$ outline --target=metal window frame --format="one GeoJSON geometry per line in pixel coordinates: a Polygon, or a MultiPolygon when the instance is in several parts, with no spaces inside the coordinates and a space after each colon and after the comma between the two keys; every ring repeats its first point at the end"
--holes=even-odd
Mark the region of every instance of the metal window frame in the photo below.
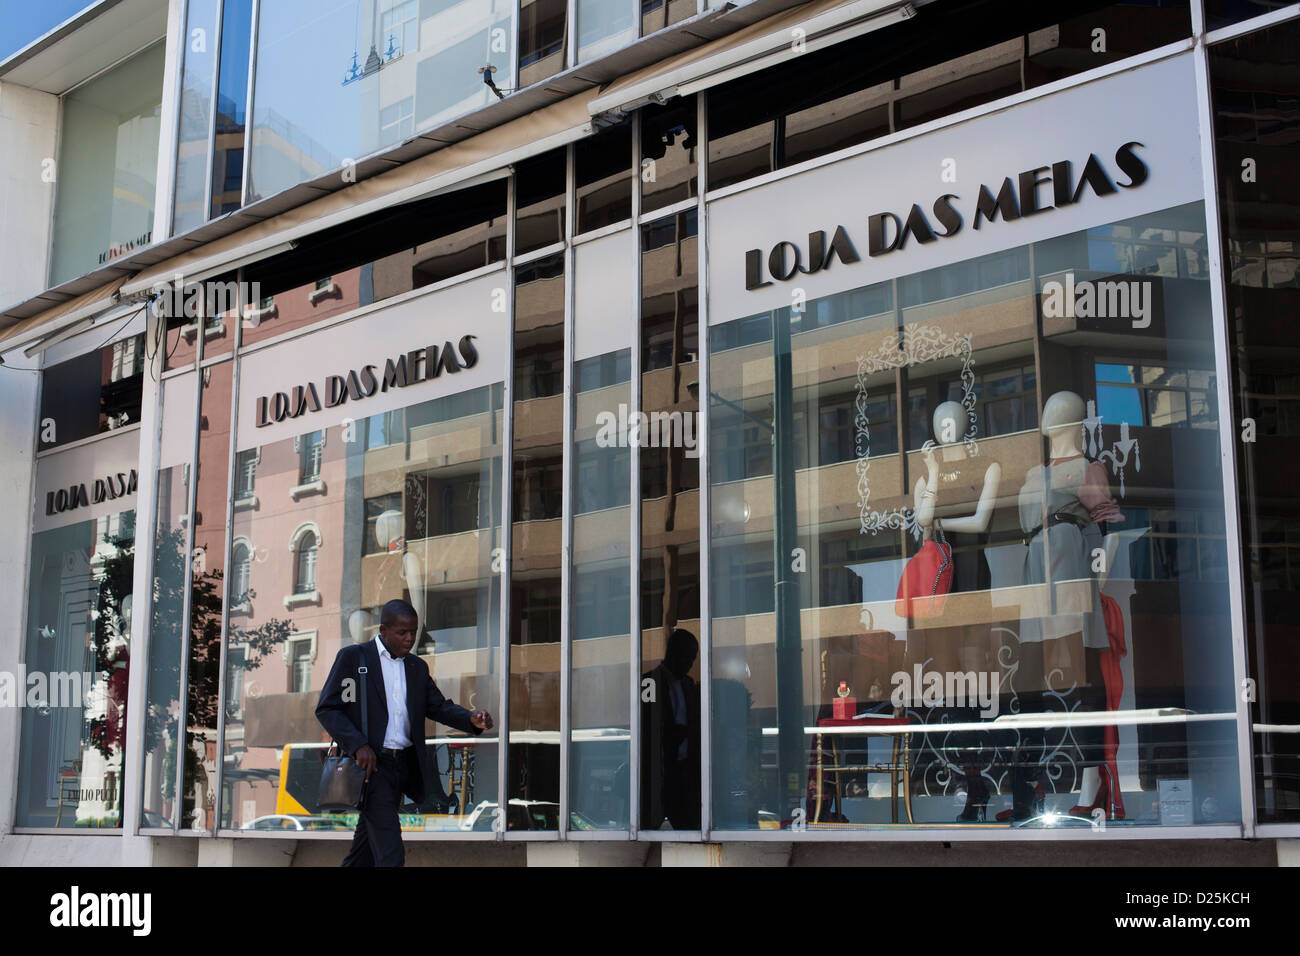
{"type": "MultiPolygon", "coordinates": [[[[629,839],[641,839],[642,735],[640,697],[642,654],[641,625],[641,577],[642,543],[641,463],[640,444],[629,441],[629,669],[631,676],[629,722],[629,839]]],[[[641,146],[641,124],[639,116],[632,125],[631,146],[631,172],[633,179],[630,219],[634,249],[630,294],[632,298],[628,401],[630,410],[640,411],[642,407],[642,299],[643,265],[639,158],[641,146]]]]}
{"type": "MultiPolygon", "coordinates": [[[[248,204],[251,172],[252,144],[252,134],[254,127],[254,116],[253,112],[260,29],[261,0],[252,0],[250,35],[250,49],[245,108],[245,126],[243,163],[241,187],[241,208],[248,204]]],[[[214,149],[214,142],[209,145],[214,149]]]]}
{"type": "Polygon", "coordinates": [[[700,591],[700,617],[701,809],[701,834],[704,841],[712,840],[713,780],[712,644],[712,606],[711,599],[712,557],[711,510],[710,409],[711,381],[708,310],[710,285],[709,276],[707,178],[708,139],[707,134],[707,96],[697,94],[697,165],[698,187],[695,199],[697,214],[697,251],[700,288],[697,296],[699,361],[698,366],[698,403],[696,435],[700,487],[699,491],[700,567],[698,584],[700,591]]]}
{"type": "Polygon", "coordinates": [[[224,43],[224,16],[225,0],[216,0],[216,37],[213,46],[214,53],[210,104],[205,164],[204,201],[202,211],[204,224],[211,220],[212,186],[215,157],[215,128],[219,95],[220,68],[224,43]]]}
{"type": "MultiPolygon", "coordinates": [[[[572,612],[573,579],[572,570],[573,501],[575,397],[574,391],[575,305],[574,249],[570,241],[573,231],[574,204],[568,200],[573,179],[574,151],[571,145],[564,147],[566,170],[566,193],[563,246],[564,291],[562,448],[560,634],[560,704],[559,805],[558,836],[562,841],[568,836],[571,793],[570,784],[572,737],[572,612]]],[[[568,28],[572,37],[573,19],[571,15],[568,28]]],[[[570,7],[576,7],[577,0],[571,0],[570,7]]]]}
{"type": "MultiPolygon", "coordinates": [[[[501,510],[500,547],[502,551],[500,578],[499,666],[498,794],[497,803],[498,816],[493,828],[495,839],[504,842],[508,827],[510,713],[510,625],[513,536],[512,532],[513,486],[514,395],[515,265],[515,222],[517,210],[516,177],[510,176],[507,183],[506,246],[504,281],[508,346],[504,358],[502,401],[501,510]]],[[[515,68],[518,69],[518,39],[516,30],[515,68]]],[[[518,3],[514,10],[518,17],[518,3]]]]}
{"type": "Polygon", "coordinates": [[[1300,16],[1300,3],[1296,3],[1241,21],[1211,30],[1205,30],[1205,20],[1200,0],[1192,0],[1194,34],[1198,37],[1203,37],[1205,46],[1229,40],[1285,22],[1300,16]],[[1199,14],[1201,18],[1199,25],[1196,18],[1199,14]]]}

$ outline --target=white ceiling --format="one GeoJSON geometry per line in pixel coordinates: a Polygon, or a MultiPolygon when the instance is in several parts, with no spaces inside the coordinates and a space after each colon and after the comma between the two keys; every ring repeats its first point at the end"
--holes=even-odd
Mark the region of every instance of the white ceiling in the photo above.
{"type": "MultiPolygon", "coordinates": [[[[103,0],[98,4],[72,19],[73,28],[55,39],[43,39],[20,51],[0,66],[0,80],[55,94],[62,94],[86,79],[167,34],[168,0],[103,0]]],[[[51,34],[57,36],[61,29],[57,28],[51,34]]]]}

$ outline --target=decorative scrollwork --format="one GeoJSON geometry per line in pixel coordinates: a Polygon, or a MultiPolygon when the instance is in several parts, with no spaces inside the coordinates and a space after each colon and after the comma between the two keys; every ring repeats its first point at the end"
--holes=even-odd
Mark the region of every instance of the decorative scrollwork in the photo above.
{"type": "Polygon", "coordinates": [[[868,376],[881,371],[917,365],[948,357],[960,358],[962,365],[960,376],[963,388],[962,404],[967,413],[968,426],[962,438],[968,458],[978,454],[974,380],[971,339],[969,335],[949,336],[936,326],[906,326],[900,346],[886,340],[873,352],[858,356],[855,404],[855,450],[859,500],[860,533],[874,535],[887,530],[910,532],[918,542],[924,534],[911,507],[878,511],[870,507],[869,469],[870,465],[870,435],[868,413],[868,376]]]}

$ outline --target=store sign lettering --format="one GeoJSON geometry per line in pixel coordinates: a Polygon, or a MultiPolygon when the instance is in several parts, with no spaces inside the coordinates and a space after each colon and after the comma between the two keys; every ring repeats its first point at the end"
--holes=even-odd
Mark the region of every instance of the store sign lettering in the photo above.
{"type": "Polygon", "coordinates": [[[48,492],[46,500],[46,515],[53,515],[136,494],[137,488],[137,472],[133,469],[126,473],[118,473],[91,481],[89,493],[85,482],[48,492]]]}
{"type": "Polygon", "coordinates": [[[451,374],[476,366],[479,355],[472,342],[477,336],[467,334],[454,346],[450,341],[407,352],[397,357],[386,360],[383,367],[371,364],[340,374],[328,375],[319,389],[314,381],[257,399],[256,427],[263,427],[325,408],[337,407],[350,400],[357,401],[394,388],[401,388],[438,378],[444,372],[451,374]]]}
{"type": "MultiPolygon", "coordinates": [[[[1067,160],[1029,170],[1004,179],[997,189],[981,184],[973,208],[972,227],[977,230],[998,220],[1009,222],[1081,202],[1088,190],[1100,198],[1143,185],[1149,177],[1149,169],[1136,152],[1142,143],[1128,142],[1115,151],[1114,164],[1128,181],[1117,181],[1096,154],[1090,154],[1076,177],[1073,163],[1067,160]]],[[[859,263],[862,257],[848,229],[838,224],[827,239],[827,230],[810,233],[805,247],[791,241],[780,241],[765,254],[760,248],[746,251],[746,290],[754,290],[827,269],[837,260],[845,264],[859,263]]],[[[961,196],[947,192],[925,207],[915,202],[906,214],[884,211],[869,215],[866,226],[866,255],[874,258],[904,249],[910,238],[923,245],[958,235],[966,224],[960,211],[961,196]]]]}

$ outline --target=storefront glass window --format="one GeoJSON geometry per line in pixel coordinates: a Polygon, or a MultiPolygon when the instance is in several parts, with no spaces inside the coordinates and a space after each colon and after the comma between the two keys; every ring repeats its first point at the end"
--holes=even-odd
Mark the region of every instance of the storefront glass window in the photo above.
{"type": "Polygon", "coordinates": [[[516,270],[515,283],[511,594],[510,615],[510,698],[509,807],[507,828],[555,830],[559,827],[561,580],[563,463],[565,281],[562,254],[556,254],[516,270]]]}
{"type": "MultiPolygon", "coordinates": [[[[416,647],[445,697],[470,708],[497,712],[496,639],[500,593],[492,566],[500,509],[502,391],[499,384],[407,406],[400,415],[377,415],[257,445],[256,507],[236,508],[233,531],[236,555],[246,552],[242,601],[231,606],[227,645],[227,687],[223,827],[252,830],[281,829],[290,815],[309,829],[352,829],[357,814],[321,814],[316,802],[322,756],[328,744],[314,712],[326,676],[341,646],[375,639],[381,607],[391,599],[409,600],[419,613],[421,634],[416,647]],[[301,485],[303,449],[320,448],[317,488],[301,485]],[[368,433],[387,428],[386,442],[371,441],[368,433]]],[[[402,808],[404,828],[427,830],[491,829],[497,797],[496,734],[472,738],[431,724],[424,741],[439,772],[439,785],[422,806],[402,808]]]]}
{"type": "MultiPolygon", "coordinates": [[[[1101,811],[1110,826],[1230,823],[1240,819],[1218,424],[1205,399],[1215,388],[1205,226],[1199,202],[901,278],[898,307],[815,328],[788,308],[740,319],[752,329],[744,336],[713,329],[711,414],[713,580],[714,820],[725,829],[988,823],[1020,827],[1091,826],[1101,811]],[[1049,307],[1065,282],[1124,291],[1133,313],[1104,317],[1049,307]],[[924,433],[924,447],[899,453],[900,438],[924,433]]],[[[818,300],[807,311],[844,309],[818,300]]]]}
{"type": "Polygon", "coordinates": [[[640,323],[642,439],[638,433],[641,547],[639,558],[641,651],[641,753],[640,829],[697,830],[701,824],[701,725],[699,679],[700,598],[698,416],[699,321],[698,298],[698,222],[693,209],[640,227],[641,281],[640,323]]]}
{"type": "Polygon", "coordinates": [[[38,533],[32,539],[25,664],[27,682],[16,691],[24,694],[16,825],[33,827],[120,827],[125,775],[125,733],[135,536],[135,511],[127,510],[38,533]]]}
{"type": "MultiPolygon", "coordinates": [[[[1300,378],[1297,374],[1293,320],[1300,282],[1300,149],[1289,131],[1300,119],[1300,21],[1292,21],[1210,48],[1210,63],[1225,260],[1234,419],[1240,422],[1237,455],[1245,589],[1246,644],[1253,687],[1248,688],[1255,750],[1255,793],[1260,822],[1300,822],[1300,632],[1300,504],[1290,471],[1300,449],[1300,378]]],[[[1189,389],[1185,401],[1195,426],[1195,409],[1202,407],[1200,389],[1189,389]]]]}
{"type": "Polygon", "coordinates": [[[224,610],[228,589],[225,579],[226,502],[230,477],[229,444],[230,440],[233,363],[227,362],[205,368],[199,373],[201,381],[197,481],[192,519],[193,531],[190,570],[190,600],[185,733],[183,745],[181,827],[209,831],[215,824],[218,745],[218,719],[221,641],[224,610]]]}
{"type": "Polygon", "coordinates": [[[181,667],[186,644],[184,617],[187,566],[191,465],[182,463],[192,459],[195,424],[195,393],[197,374],[172,378],[163,383],[160,395],[163,419],[160,467],[156,482],[156,515],[153,539],[153,592],[150,604],[150,630],[148,671],[143,738],[144,767],[140,826],[172,828],[178,825],[177,776],[181,690],[181,667]]]}
{"type": "Polygon", "coordinates": [[[498,100],[484,81],[483,68],[495,67],[494,83],[502,88],[509,85],[514,54],[513,3],[491,0],[486,3],[450,0],[333,0],[323,7],[315,0],[266,0],[260,4],[252,125],[249,200],[261,199],[317,176],[498,100]]]}
{"type": "Polygon", "coordinates": [[[160,42],[64,96],[53,231],[51,285],[56,285],[86,273],[152,242],[165,48],[160,42]]]}

